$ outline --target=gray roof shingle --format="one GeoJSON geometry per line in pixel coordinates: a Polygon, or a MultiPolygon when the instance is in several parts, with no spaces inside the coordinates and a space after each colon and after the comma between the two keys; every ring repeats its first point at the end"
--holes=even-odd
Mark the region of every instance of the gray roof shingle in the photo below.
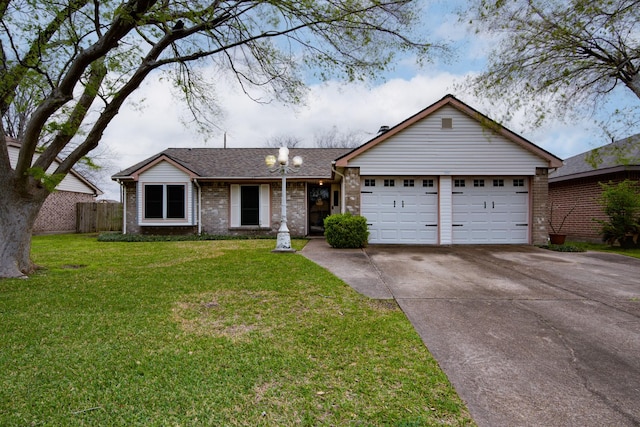
{"type": "Polygon", "coordinates": [[[640,165],[640,133],[627,138],[616,141],[609,144],[577,155],[564,160],[563,166],[554,171],[549,174],[549,182],[554,182],[587,176],[598,175],[628,169],[633,169],[640,165]],[[590,162],[590,158],[598,159],[595,165],[590,162]]]}
{"type": "MultiPolygon", "coordinates": [[[[278,148],[169,148],[112,176],[112,179],[123,179],[131,177],[134,173],[164,155],[192,172],[200,178],[219,179],[275,179],[278,175],[269,172],[265,163],[265,156],[272,154],[277,156],[278,148]]],[[[291,148],[289,154],[290,158],[300,155],[303,159],[303,164],[299,171],[289,177],[296,179],[330,179],[332,175],[332,161],[352,150],[350,149],[296,148],[291,148]]]]}

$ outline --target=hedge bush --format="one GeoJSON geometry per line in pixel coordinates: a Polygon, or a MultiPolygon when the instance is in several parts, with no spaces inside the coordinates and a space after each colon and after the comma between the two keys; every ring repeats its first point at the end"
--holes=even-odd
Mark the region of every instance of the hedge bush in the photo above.
{"type": "Polygon", "coordinates": [[[637,181],[627,180],[616,184],[611,182],[600,184],[603,190],[599,201],[608,217],[607,221],[596,220],[601,226],[601,233],[604,241],[611,245],[619,243],[622,248],[627,248],[640,247],[640,186],[637,181]]]}
{"type": "Polygon", "coordinates": [[[238,235],[234,236],[224,235],[195,234],[179,235],[150,235],[132,234],[110,233],[104,233],[99,235],[97,240],[101,242],[155,242],[178,241],[198,241],[221,240],[240,240],[263,239],[276,239],[276,237],[271,235],[238,235]]]}
{"type": "Polygon", "coordinates": [[[344,214],[336,214],[326,217],[324,221],[325,236],[329,245],[335,248],[361,248],[367,245],[369,234],[365,217],[351,215],[349,212],[344,214]]]}

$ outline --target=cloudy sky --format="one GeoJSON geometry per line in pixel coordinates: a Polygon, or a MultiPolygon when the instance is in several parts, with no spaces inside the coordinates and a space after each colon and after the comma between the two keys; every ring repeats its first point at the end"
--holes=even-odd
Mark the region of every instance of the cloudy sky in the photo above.
{"type": "MultiPolygon", "coordinates": [[[[381,125],[393,126],[450,93],[493,118],[491,107],[467,92],[456,89],[454,85],[481,71],[493,42],[467,31],[458,21],[453,9],[465,1],[441,2],[425,11],[425,23],[431,30],[434,37],[448,41],[452,44],[454,57],[447,61],[439,59],[418,68],[411,59],[406,59],[375,83],[344,84],[334,81],[310,85],[307,99],[303,105],[257,104],[224,79],[216,89],[216,96],[221,105],[223,114],[215,119],[220,129],[218,133],[205,137],[180,119],[187,116],[166,82],[152,77],[137,91],[133,100],[144,100],[141,104],[127,103],[105,133],[102,143],[102,163],[106,164],[102,179],[96,184],[106,193],[102,198],[119,199],[118,185],[109,180],[110,175],[170,147],[222,147],[226,136],[226,147],[261,147],[271,138],[290,136],[300,139],[304,145],[311,146],[315,135],[325,133],[335,127],[340,132],[357,133],[362,136],[364,142],[374,136],[381,125]]],[[[530,130],[520,117],[504,125],[562,159],[607,143],[600,135],[596,137],[591,122],[573,123],[547,122],[543,128],[530,130]]]]}

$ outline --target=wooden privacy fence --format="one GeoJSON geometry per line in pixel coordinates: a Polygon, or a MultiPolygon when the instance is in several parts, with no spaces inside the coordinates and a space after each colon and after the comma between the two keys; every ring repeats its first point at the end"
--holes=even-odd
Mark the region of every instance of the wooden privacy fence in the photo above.
{"type": "Polygon", "coordinates": [[[87,233],[107,231],[122,231],[123,208],[121,203],[76,203],[76,233],[87,233]]]}

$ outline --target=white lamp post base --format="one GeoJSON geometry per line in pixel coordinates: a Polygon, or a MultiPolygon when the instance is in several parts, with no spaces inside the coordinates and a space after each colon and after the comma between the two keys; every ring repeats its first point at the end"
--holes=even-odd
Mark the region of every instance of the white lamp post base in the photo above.
{"type": "Polygon", "coordinates": [[[276,248],[271,252],[297,252],[291,247],[291,243],[290,234],[288,228],[284,222],[283,222],[278,232],[277,237],[277,241],[276,248]]]}
{"type": "Polygon", "coordinates": [[[291,241],[289,232],[283,232],[279,231],[277,235],[277,241],[276,248],[271,252],[296,252],[296,250],[291,247],[291,241]]]}

